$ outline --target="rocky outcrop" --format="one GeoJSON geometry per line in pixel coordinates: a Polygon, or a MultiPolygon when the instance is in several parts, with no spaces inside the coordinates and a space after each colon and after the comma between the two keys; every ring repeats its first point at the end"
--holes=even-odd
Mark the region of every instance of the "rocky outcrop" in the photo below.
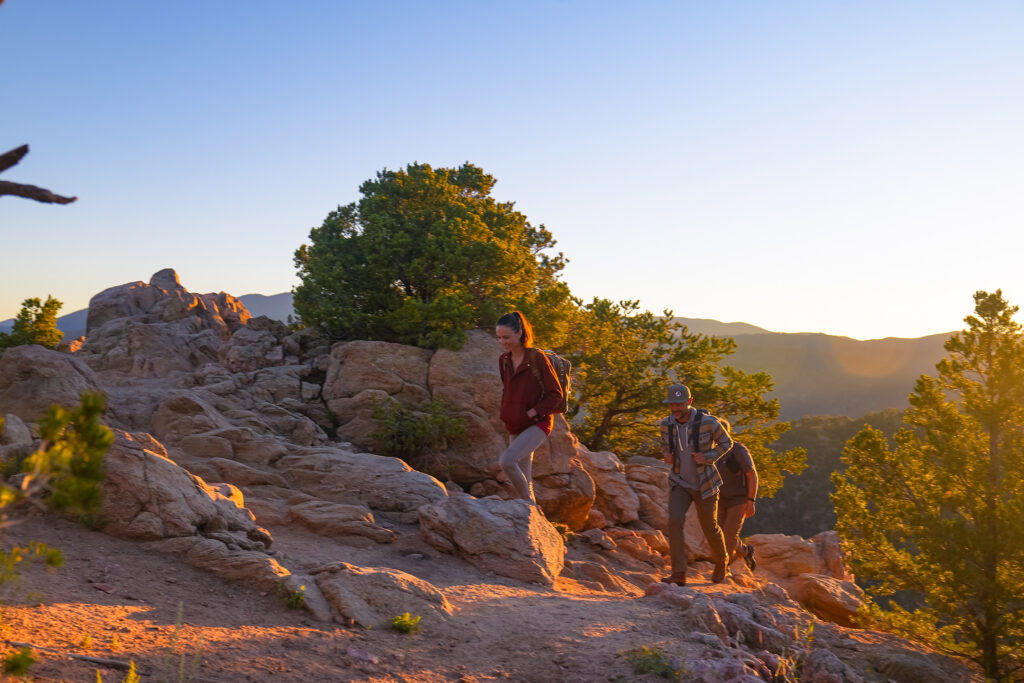
{"type": "Polygon", "coordinates": [[[419,508],[419,518],[422,535],[429,544],[441,551],[458,555],[476,567],[504,576],[550,586],[563,569],[565,546],[559,534],[536,508],[521,500],[504,500],[492,497],[476,499],[466,494],[456,493],[442,501],[419,508]]]}
{"type": "Polygon", "coordinates": [[[99,377],[87,364],[77,357],[55,351],[36,345],[24,345],[7,349],[0,357],[0,414],[9,413],[17,416],[26,422],[35,423],[45,416],[53,403],[68,408],[79,406],[83,391],[101,392],[99,377]]]}
{"type": "Polygon", "coordinates": [[[115,441],[105,456],[106,477],[102,486],[103,504],[100,513],[104,531],[118,537],[139,540],[154,540],[219,532],[231,535],[237,545],[251,549],[265,549],[272,542],[268,533],[256,525],[251,514],[201,479],[190,474],[169,459],[163,446],[149,435],[115,430],[115,441]]]}
{"type": "Polygon", "coordinates": [[[323,500],[353,505],[363,505],[400,521],[415,522],[419,508],[425,504],[437,502],[447,497],[447,492],[443,485],[431,476],[415,470],[399,459],[365,453],[355,453],[334,448],[300,449],[296,455],[289,455],[278,462],[277,466],[296,489],[323,500]]]}
{"type": "Polygon", "coordinates": [[[443,620],[452,614],[452,607],[442,593],[431,584],[410,574],[389,568],[369,567],[360,567],[342,562],[337,562],[315,569],[312,573],[321,592],[339,614],[367,628],[384,628],[390,626],[394,617],[407,613],[421,617],[426,624],[443,620]]]}

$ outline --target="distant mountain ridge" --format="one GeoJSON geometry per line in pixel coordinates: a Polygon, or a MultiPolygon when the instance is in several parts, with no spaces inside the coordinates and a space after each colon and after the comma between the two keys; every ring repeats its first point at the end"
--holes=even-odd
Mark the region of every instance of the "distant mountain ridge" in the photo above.
{"type": "MultiPolygon", "coordinates": [[[[772,396],[780,399],[782,419],[796,419],[804,416],[833,415],[857,418],[869,412],[906,407],[908,396],[920,374],[933,374],[937,363],[944,355],[943,345],[949,333],[909,339],[895,338],[863,341],[820,333],[787,333],[773,332],[742,322],[725,323],[711,319],[676,318],[692,332],[735,338],[737,351],[725,360],[729,365],[748,372],[768,371],[776,384],[772,396]]],[[[285,322],[294,314],[291,292],[273,295],[249,294],[238,297],[255,317],[262,315],[285,322]]],[[[87,309],[83,309],[58,318],[58,326],[69,339],[85,334],[87,309]]],[[[10,332],[13,320],[0,321],[0,332],[10,332]]]]}

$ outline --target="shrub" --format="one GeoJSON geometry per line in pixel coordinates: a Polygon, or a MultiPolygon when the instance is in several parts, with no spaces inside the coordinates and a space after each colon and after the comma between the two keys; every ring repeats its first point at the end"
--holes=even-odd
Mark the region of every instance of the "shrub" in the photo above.
{"type": "Polygon", "coordinates": [[[420,628],[419,624],[421,620],[421,616],[411,616],[408,611],[402,615],[396,616],[392,619],[391,628],[396,631],[403,633],[410,633],[418,631],[420,628]]]}
{"type": "Polygon", "coordinates": [[[378,423],[378,428],[371,436],[378,454],[399,458],[408,462],[432,449],[442,449],[461,440],[465,433],[465,420],[454,415],[451,406],[441,400],[431,400],[419,410],[414,410],[396,400],[374,403],[373,416],[378,423]]]}
{"type": "Polygon", "coordinates": [[[631,664],[635,674],[653,674],[671,680],[679,680],[681,676],[681,666],[674,666],[666,657],[665,653],[659,648],[653,648],[645,645],[635,649],[618,653],[631,664]]]}
{"type": "Polygon", "coordinates": [[[16,676],[24,676],[36,660],[30,648],[25,647],[14,653],[9,653],[4,659],[3,670],[7,673],[16,676]]]}

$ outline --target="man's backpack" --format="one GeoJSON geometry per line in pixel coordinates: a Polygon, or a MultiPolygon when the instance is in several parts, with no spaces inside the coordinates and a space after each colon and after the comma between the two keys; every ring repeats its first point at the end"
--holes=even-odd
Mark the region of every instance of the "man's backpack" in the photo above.
{"type": "MultiPolygon", "coordinates": [[[[571,388],[571,376],[572,366],[570,361],[562,357],[553,351],[542,349],[535,349],[536,352],[543,353],[548,359],[553,369],[562,392],[562,399],[555,409],[555,413],[563,413],[567,412],[568,406],[568,399],[571,388]]],[[[543,392],[544,388],[539,369],[534,362],[530,366],[534,375],[540,384],[543,392]]]]}
{"type": "Polygon", "coordinates": [[[689,439],[690,441],[692,452],[699,452],[699,432],[703,416],[710,415],[710,410],[699,408],[693,408],[697,415],[690,427],[689,439]]]}

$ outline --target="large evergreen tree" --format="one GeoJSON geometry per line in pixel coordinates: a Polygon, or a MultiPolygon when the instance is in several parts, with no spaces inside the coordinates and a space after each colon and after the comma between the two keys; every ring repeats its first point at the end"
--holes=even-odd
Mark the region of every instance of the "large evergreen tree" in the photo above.
{"type": "Polygon", "coordinates": [[[1017,311],[996,291],[975,293],[975,315],[966,317],[967,329],[952,336],[945,345],[949,355],[937,365],[937,377],[922,376],[917,383],[904,419],[909,427],[896,433],[894,451],[879,431],[867,427],[848,442],[843,455],[847,470],[833,477],[838,491],[833,497],[840,531],[858,575],[872,582],[871,593],[882,597],[906,590],[920,599],[911,611],[894,604],[888,610],[874,609],[875,615],[904,630],[979,661],[987,676],[1002,681],[1023,675],[1024,623],[1024,335],[1013,317],[1017,311]]]}
{"type": "Polygon", "coordinates": [[[773,386],[767,373],[746,373],[721,364],[736,349],[734,340],[692,333],[667,310],[662,317],[640,309],[638,301],[615,302],[596,298],[582,309],[570,338],[569,352],[579,368],[579,402],[582,409],[573,422],[573,431],[587,447],[594,451],[609,450],[624,458],[634,455],[660,456],[656,424],[668,411],[663,402],[668,384],[679,381],[692,390],[695,404],[731,421],[735,437],[743,441],[757,464],[762,493],[769,496],[781,487],[785,470],[796,474],[804,468],[804,451],[800,447],[778,453],[768,447],[790,424],[778,421],[779,401],[765,398],[773,386]]]}
{"type": "Polygon", "coordinates": [[[321,226],[310,231],[310,244],[299,247],[294,258],[302,283],[295,289],[294,306],[305,325],[318,327],[334,338],[383,340],[430,347],[460,347],[466,330],[478,327],[491,330],[500,314],[517,307],[537,321],[538,335],[553,342],[571,305],[568,287],[558,278],[565,262],[562,254],[547,255],[556,242],[544,226],[534,226],[509,203],[500,203],[490,196],[496,179],[469,163],[455,169],[433,168],[425,164],[410,164],[405,170],[380,172],[360,187],[361,200],[331,212],[321,226]]]}

